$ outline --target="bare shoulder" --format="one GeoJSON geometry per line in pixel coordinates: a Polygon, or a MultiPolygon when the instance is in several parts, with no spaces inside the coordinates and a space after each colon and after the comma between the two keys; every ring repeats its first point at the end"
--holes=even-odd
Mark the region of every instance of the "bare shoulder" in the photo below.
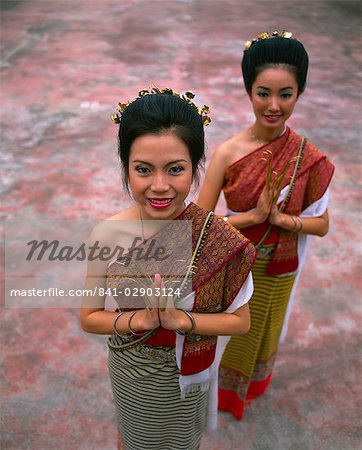
{"type": "Polygon", "coordinates": [[[136,208],[133,206],[105,219],[97,224],[93,229],[90,238],[91,241],[98,242],[103,246],[111,247],[118,246],[128,246],[134,237],[135,231],[135,220],[139,220],[136,214],[136,208]]]}
{"type": "Polygon", "coordinates": [[[137,214],[137,209],[134,205],[116,214],[105,219],[105,221],[109,221],[128,220],[134,220],[138,217],[137,214]]]}
{"type": "Polygon", "coordinates": [[[229,166],[239,159],[251,152],[253,148],[250,144],[250,139],[248,134],[245,129],[239,133],[233,136],[229,139],[220,145],[215,151],[215,158],[224,162],[225,166],[229,166]]]}

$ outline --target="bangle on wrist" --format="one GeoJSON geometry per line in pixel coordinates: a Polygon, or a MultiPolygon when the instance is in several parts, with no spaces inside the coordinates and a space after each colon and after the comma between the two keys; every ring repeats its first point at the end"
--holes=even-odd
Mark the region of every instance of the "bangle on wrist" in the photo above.
{"type": "Polygon", "coordinates": [[[295,232],[297,228],[297,224],[295,216],[292,215],[290,216],[293,222],[293,228],[289,231],[294,232],[295,232]]]}
{"type": "Polygon", "coordinates": [[[297,219],[300,225],[299,229],[297,230],[299,233],[302,232],[303,228],[303,223],[300,217],[298,216],[294,217],[297,219]]]}
{"type": "Polygon", "coordinates": [[[121,311],[115,318],[113,323],[113,327],[114,333],[119,337],[123,337],[127,335],[119,332],[116,327],[118,321],[120,317],[126,313],[126,311],[121,311]]]}
{"type": "Polygon", "coordinates": [[[128,324],[127,324],[129,332],[134,335],[143,335],[143,333],[138,333],[133,330],[131,326],[131,322],[133,318],[138,311],[137,309],[130,314],[128,321],[128,324]]]}
{"type": "Polygon", "coordinates": [[[191,334],[195,331],[196,325],[195,320],[193,316],[189,311],[181,310],[181,311],[187,315],[190,320],[191,324],[191,329],[187,331],[185,331],[178,329],[175,330],[176,333],[183,336],[187,336],[191,334]]]}

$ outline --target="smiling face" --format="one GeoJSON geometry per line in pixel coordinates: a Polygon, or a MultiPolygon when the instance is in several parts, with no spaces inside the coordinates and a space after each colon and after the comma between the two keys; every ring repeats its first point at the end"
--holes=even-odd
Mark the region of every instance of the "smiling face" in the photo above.
{"type": "Polygon", "coordinates": [[[298,87],[295,75],[289,69],[282,65],[262,70],[257,76],[252,86],[250,97],[256,119],[255,127],[261,132],[281,133],[284,129],[286,120],[291,116],[298,98],[298,87]]]}
{"type": "Polygon", "coordinates": [[[129,184],[134,198],[140,207],[142,218],[146,220],[152,219],[156,220],[173,219],[179,215],[184,209],[184,201],[188,194],[192,183],[193,173],[191,160],[188,149],[184,142],[171,132],[167,132],[157,135],[149,134],[139,137],[133,141],[130,151],[129,166],[129,184]]]}

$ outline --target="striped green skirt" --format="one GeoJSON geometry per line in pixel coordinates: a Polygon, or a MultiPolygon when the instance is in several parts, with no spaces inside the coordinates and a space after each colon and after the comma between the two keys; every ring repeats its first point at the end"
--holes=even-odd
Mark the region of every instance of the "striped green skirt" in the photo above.
{"type": "MultiPolygon", "coordinates": [[[[124,445],[127,450],[198,450],[205,425],[208,393],[199,391],[187,394],[185,399],[181,400],[180,394],[179,381],[180,372],[174,360],[163,362],[141,354],[135,347],[119,350],[115,350],[110,347],[109,356],[109,369],[119,423],[120,434],[124,445]]],[[[109,343],[121,345],[121,341],[115,336],[109,337],[109,343]]]]}
{"type": "Polygon", "coordinates": [[[251,327],[249,332],[242,336],[232,336],[224,352],[219,370],[219,409],[231,411],[239,421],[243,415],[245,401],[263,394],[269,384],[282,330],[288,303],[295,279],[295,274],[284,276],[269,276],[265,272],[270,259],[270,255],[261,259],[257,259],[252,271],[254,284],[254,292],[249,304],[251,319],[251,327]]]}

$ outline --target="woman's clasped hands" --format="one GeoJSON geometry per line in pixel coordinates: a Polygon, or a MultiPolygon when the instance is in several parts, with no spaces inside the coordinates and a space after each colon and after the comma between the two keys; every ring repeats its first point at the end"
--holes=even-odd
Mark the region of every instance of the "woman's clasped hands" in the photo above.
{"type": "Polygon", "coordinates": [[[175,308],[173,297],[172,295],[165,295],[166,289],[164,289],[164,284],[160,274],[156,274],[152,283],[153,294],[147,301],[148,306],[144,309],[136,310],[131,322],[130,330],[134,332],[150,330],[155,329],[161,326],[166,329],[171,330],[178,330],[187,331],[192,328],[192,325],[186,314],[181,310],[175,308]]]}
{"type": "Polygon", "coordinates": [[[255,210],[256,222],[259,223],[263,223],[268,219],[272,225],[279,225],[279,219],[280,213],[277,204],[281,189],[278,189],[274,187],[269,187],[265,186],[262,191],[259,197],[255,210]]]}

